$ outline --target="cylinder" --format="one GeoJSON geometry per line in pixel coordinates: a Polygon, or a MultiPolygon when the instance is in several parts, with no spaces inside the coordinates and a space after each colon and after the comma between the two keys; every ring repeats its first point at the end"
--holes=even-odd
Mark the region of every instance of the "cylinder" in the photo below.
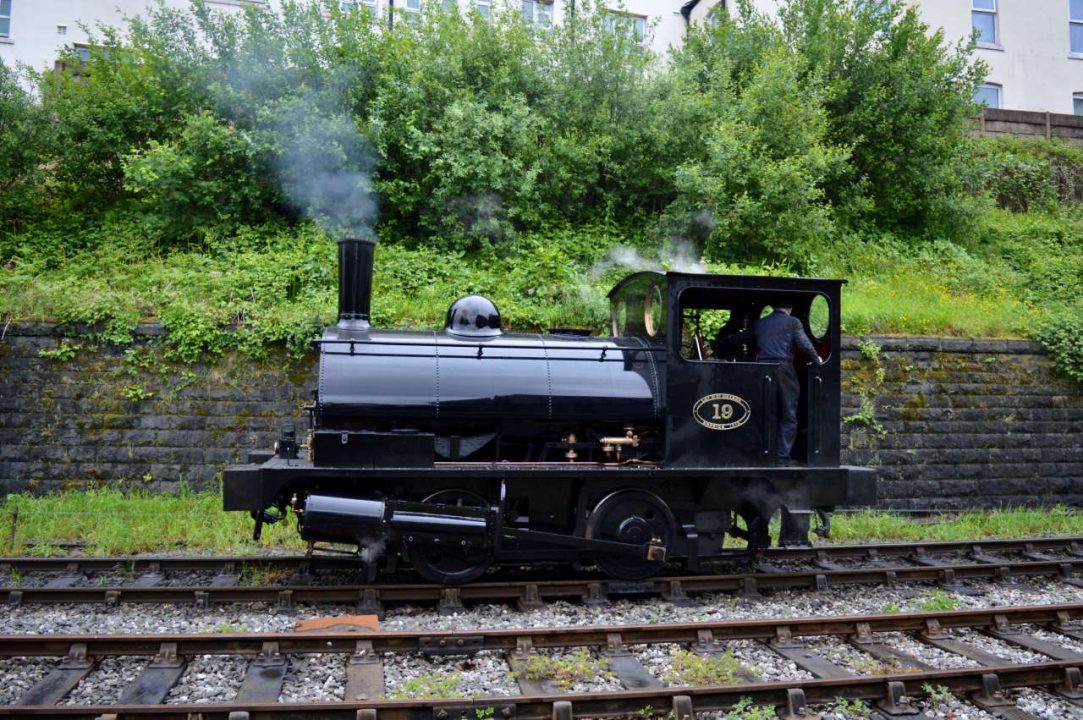
{"type": "Polygon", "coordinates": [[[362,538],[382,537],[386,531],[385,521],[386,507],[382,501],[331,496],[309,495],[306,500],[303,514],[301,518],[301,537],[306,540],[330,542],[357,543],[362,538]]]}
{"type": "Polygon", "coordinates": [[[339,319],[336,327],[343,330],[368,330],[369,324],[374,251],[375,243],[372,239],[349,238],[339,240],[339,319]]]}
{"type": "Polygon", "coordinates": [[[431,508],[427,511],[394,509],[389,520],[391,527],[398,532],[418,532],[449,536],[455,538],[465,535],[481,535],[488,533],[488,521],[484,515],[475,515],[455,514],[451,512],[434,512],[431,508]]]}

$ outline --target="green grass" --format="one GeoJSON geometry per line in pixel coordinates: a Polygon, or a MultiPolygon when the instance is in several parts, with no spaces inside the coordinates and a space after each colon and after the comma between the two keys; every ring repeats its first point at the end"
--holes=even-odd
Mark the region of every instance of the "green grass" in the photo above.
{"type": "MultiPolygon", "coordinates": [[[[61,554],[72,543],[89,555],[120,555],[174,551],[193,553],[253,553],[264,547],[302,552],[304,545],[297,535],[293,519],[264,527],[260,543],[251,541],[252,523],[246,513],[221,511],[221,494],[211,491],[158,494],[142,491],[122,492],[117,490],[99,489],[67,492],[40,497],[18,494],[10,495],[0,505],[0,554],[15,555],[61,554]]],[[[835,514],[832,524],[832,541],[844,543],[988,539],[1061,535],[1083,535],[1083,512],[1060,506],[1049,509],[1019,509],[984,512],[964,512],[918,520],[908,516],[876,511],[835,514]]]]}
{"type": "Polygon", "coordinates": [[[220,493],[183,491],[175,494],[98,489],[85,491],[74,491],[37,497],[20,494],[9,495],[0,505],[0,552],[15,555],[48,555],[61,553],[65,545],[78,543],[85,553],[93,555],[119,555],[175,551],[198,553],[250,553],[261,547],[304,548],[294,528],[283,523],[264,527],[262,540],[258,545],[252,541],[252,522],[246,513],[223,512],[220,493]]]}
{"type": "Polygon", "coordinates": [[[1060,535],[1067,536],[1083,535],[1083,511],[1059,505],[1052,508],[1040,509],[1021,508],[980,512],[964,512],[936,515],[919,520],[909,516],[880,511],[864,511],[852,513],[840,513],[833,516],[831,531],[832,541],[850,543],[902,541],[947,541],[1060,535]]]}
{"type": "Polygon", "coordinates": [[[1025,337],[1034,325],[1039,315],[1038,311],[1021,303],[1013,292],[1003,287],[990,295],[980,295],[970,291],[951,288],[924,275],[918,267],[905,267],[898,272],[885,276],[857,277],[847,286],[843,309],[843,326],[845,331],[854,334],[903,334],[975,337],[1025,337]]]}
{"type": "MultiPolygon", "coordinates": [[[[98,327],[101,340],[126,343],[139,322],[159,320],[169,329],[172,352],[180,359],[191,360],[234,348],[259,356],[270,342],[284,342],[299,352],[336,314],[336,244],[312,227],[254,229],[221,245],[160,253],[142,246],[137,233],[119,223],[102,228],[87,247],[68,247],[66,238],[30,235],[12,239],[0,251],[0,321],[53,321],[98,327]]],[[[1024,215],[992,210],[976,230],[972,249],[940,240],[908,245],[884,235],[826,245],[811,274],[848,279],[842,310],[843,327],[849,333],[921,334],[978,337],[1032,337],[1051,305],[1077,296],[1083,250],[1075,240],[1083,231],[1083,218],[1066,215],[1024,215]]],[[[616,250],[629,240],[604,230],[586,228],[517,237],[470,254],[384,242],[377,248],[372,309],[374,324],[381,327],[439,327],[449,302],[469,292],[490,295],[501,309],[506,328],[535,332],[557,326],[586,326],[605,332],[609,314],[606,293],[619,278],[637,268],[615,263],[635,253],[616,250]]],[[[742,264],[711,264],[709,272],[752,275],[793,273],[782,267],[753,262],[742,264]]],[[[639,248],[643,258],[666,254],[662,248],[639,248]]],[[[1056,304],[1059,315],[1076,313],[1056,304]]]]}

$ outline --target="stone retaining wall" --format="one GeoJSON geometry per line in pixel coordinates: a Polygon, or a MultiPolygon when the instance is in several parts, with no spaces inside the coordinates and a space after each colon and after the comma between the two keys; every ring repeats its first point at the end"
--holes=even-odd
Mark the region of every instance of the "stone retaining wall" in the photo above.
{"type": "MultiPolygon", "coordinates": [[[[313,359],[292,360],[274,349],[264,362],[231,355],[214,364],[185,365],[163,359],[159,328],[143,328],[132,348],[92,347],[84,339],[64,337],[64,329],[39,323],[8,327],[0,342],[0,494],[102,485],[172,490],[182,484],[211,488],[221,467],[241,460],[249,449],[269,449],[283,420],[299,420],[316,381],[313,359]],[[39,354],[71,346],[70,359],[50,359],[39,354]]],[[[851,418],[843,426],[844,462],[880,467],[882,506],[911,509],[1063,503],[1083,506],[1083,387],[1054,375],[1039,346],[1031,342],[883,337],[845,340],[843,415],[851,418]]]]}
{"type": "Polygon", "coordinates": [[[1039,344],[1025,341],[978,340],[926,337],[848,339],[844,359],[843,417],[860,415],[862,391],[874,407],[872,423],[851,423],[844,442],[846,462],[880,468],[880,498],[884,506],[909,509],[1065,504],[1083,505],[1083,386],[1054,374],[1039,344]]]}

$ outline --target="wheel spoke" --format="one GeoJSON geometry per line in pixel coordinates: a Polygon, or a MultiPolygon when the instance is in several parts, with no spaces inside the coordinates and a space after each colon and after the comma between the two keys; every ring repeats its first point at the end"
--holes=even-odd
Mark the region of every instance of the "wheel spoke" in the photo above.
{"type": "Polygon", "coordinates": [[[675,521],[668,505],[656,495],[647,491],[630,489],[618,491],[607,496],[598,503],[587,522],[586,537],[609,540],[643,546],[644,557],[617,556],[599,557],[597,563],[607,574],[626,580],[640,580],[656,574],[664,563],[645,559],[648,545],[659,545],[668,549],[675,534],[675,521]]]}

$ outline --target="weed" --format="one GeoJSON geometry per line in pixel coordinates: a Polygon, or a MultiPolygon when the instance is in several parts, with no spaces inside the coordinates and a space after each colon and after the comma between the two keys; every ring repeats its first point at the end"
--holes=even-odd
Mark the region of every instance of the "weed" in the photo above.
{"type": "MultiPolygon", "coordinates": [[[[177,493],[152,492],[141,488],[129,489],[114,487],[61,493],[38,497],[17,493],[9,494],[0,504],[4,516],[18,511],[18,522],[10,552],[16,554],[54,555],[60,553],[57,542],[83,541],[86,553],[97,555],[125,555],[157,551],[183,543],[190,549],[205,549],[223,553],[252,550],[250,519],[240,513],[222,513],[220,492],[192,492],[183,488],[177,493]],[[178,523],[177,517],[198,517],[203,521],[178,523]]],[[[283,523],[265,527],[263,544],[299,550],[303,544],[283,523]]]]}
{"type": "Polygon", "coordinates": [[[131,402],[139,402],[153,397],[154,393],[146,389],[141,385],[134,384],[128,386],[123,392],[124,397],[131,402]]]}
{"type": "Polygon", "coordinates": [[[447,698],[464,697],[459,685],[461,677],[460,672],[452,672],[445,676],[425,675],[409,679],[396,689],[389,693],[388,697],[393,700],[447,698]]]}
{"type": "Polygon", "coordinates": [[[867,340],[861,340],[859,343],[859,354],[861,359],[869,362],[878,365],[881,351],[881,347],[874,342],[867,340]]]}
{"type": "Polygon", "coordinates": [[[895,674],[916,672],[917,670],[910,666],[903,664],[898,658],[892,657],[884,659],[879,659],[871,657],[866,657],[853,662],[854,669],[864,674],[873,675],[895,674]]]}
{"type": "Polygon", "coordinates": [[[49,349],[42,349],[38,351],[38,356],[43,358],[60,362],[66,362],[74,359],[78,351],[82,349],[82,345],[74,345],[70,344],[66,341],[61,341],[60,345],[55,348],[49,349]]]}
{"type": "Polygon", "coordinates": [[[931,701],[938,704],[945,704],[954,700],[955,696],[946,686],[940,685],[934,686],[928,683],[923,683],[922,689],[931,701]]]}
{"type": "Polygon", "coordinates": [[[877,419],[874,399],[882,390],[886,376],[886,371],[880,360],[881,347],[872,341],[862,340],[859,344],[859,352],[862,367],[859,372],[854,372],[849,382],[851,390],[859,399],[860,405],[857,411],[842,418],[844,423],[866,427],[882,439],[886,436],[886,431],[877,419]]]}
{"type": "Polygon", "coordinates": [[[743,670],[741,663],[728,652],[721,655],[701,655],[680,649],[671,656],[671,670],[664,679],[668,683],[685,686],[731,685],[739,680],[738,674],[743,670]]]}
{"type": "Polygon", "coordinates": [[[777,716],[774,707],[767,705],[754,705],[752,699],[748,697],[741,697],[734,707],[723,716],[723,720],[774,720],[777,716]]]}
{"type": "Polygon", "coordinates": [[[274,585],[281,583],[289,575],[291,571],[287,569],[278,569],[256,565],[243,564],[239,576],[240,584],[257,587],[262,587],[274,585]]]}
{"type": "Polygon", "coordinates": [[[577,683],[596,677],[612,675],[607,658],[596,658],[586,648],[580,648],[567,655],[560,656],[554,655],[532,654],[523,663],[521,669],[515,674],[529,680],[550,680],[559,688],[565,691],[569,690],[577,683]]]}
{"type": "Polygon", "coordinates": [[[882,611],[886,614],[896,614],[902,611],[893,601],[889,601],[882,611]]]}
{"type": "Polygon", "coordinates": [[[494,717],[496,709],[490,706],[488,707],[479,707],[474,710],[474,714],[477,720],[488,720],[494,717]]]}
{"type": "Polygon", "coordinates": [[[911,604],[913,610],[923,612],[940,612],[956,610],[961,606],[961,602],[958,598],[948,594],[938,588],[916,599],[911,604]]]}
{"type": "Polygon", "coordinates": [[[860,699],[850,699],[835,697],[835,711],[848,720],[867,720],[872,717],[872,709],[865,702],[860,699]]]}
{"type": "Polygon", "coordinates": [[[233,634],[247,632],[250,626],[246,623],[221,623],[215,626],[214,631],[215,633],[224,634],[233,634]]]}

